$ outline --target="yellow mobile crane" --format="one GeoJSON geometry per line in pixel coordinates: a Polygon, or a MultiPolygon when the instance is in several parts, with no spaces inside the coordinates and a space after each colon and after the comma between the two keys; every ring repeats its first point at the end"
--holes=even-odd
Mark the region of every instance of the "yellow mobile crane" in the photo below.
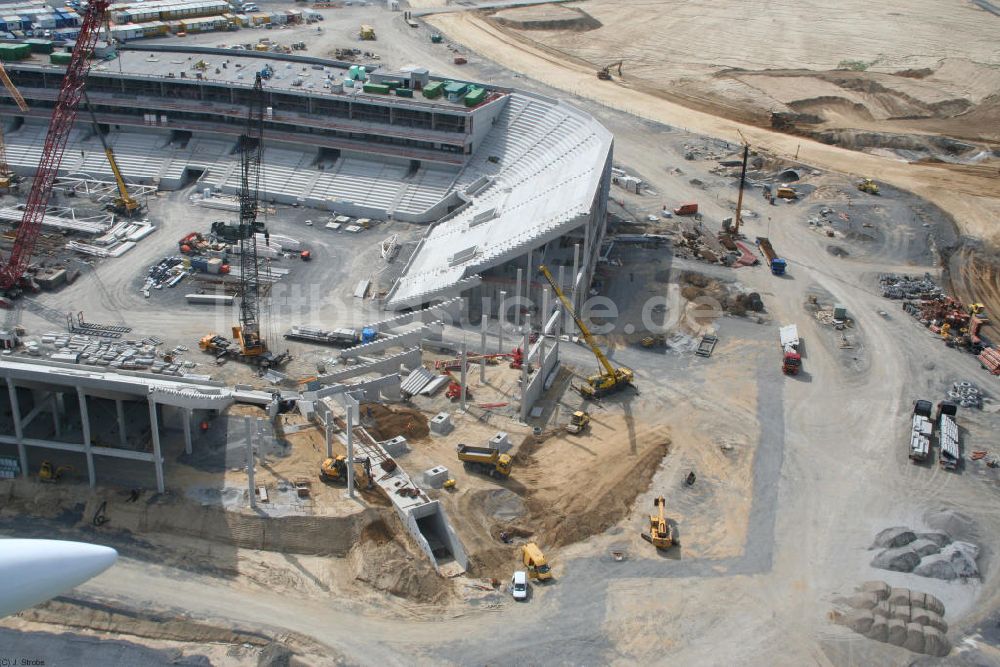
{"type": "Polygon", "coordinates": [[[108,208],[116,213],[130,218],[142,213],[142,205],[130,195],[121,171],[116,161],[113,150],[106,141],[86,92],[84,92],[84,100],[91,117],[95,132],[101,143],[116,182],[118,190],[118,196],[108,208]]]}
{"type": "Polygon", "coordinates": [[[576,324],[604,371],[587,377],[586,384],[579,385],[578,389],[584,398],[592,399],[599,398],[622,389],[633,384],[634,376],[633,370],[626,367],[614,367],[598,346],[589,330],[575,312],[572,305],[555,281],[550,271],[543,264],[539,269],[576,324]]]}
{"type": "MultiPolygon", "coordinates": [[[[0,132],[0,189],[7,189],[16,182],[16,176],[10,168],[7,161],[2,132],[0,132]]],[[[23,97],[13,83],[5,69],[0,64],[0,80],[11,96],[14,100],[21,112],[28,112],[28,107],[23,97]]]]}

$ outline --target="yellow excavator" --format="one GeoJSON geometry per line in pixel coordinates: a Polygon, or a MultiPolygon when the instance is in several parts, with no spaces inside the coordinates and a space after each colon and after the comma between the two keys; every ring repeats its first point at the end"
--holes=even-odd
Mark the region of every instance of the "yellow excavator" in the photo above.
{"type": "Polygon", "coordinates": [[[567,312],[573,319],[588,345],[604,371],[587,377],[586,383],[576,387],[583,397],[587,399],[597,399],[633,385],[634,373],[632,369],[625,367],[614,367],[599,347],[589,330],[575,312],[572,305],[555,281],[550,271],[543,264],[538,270],[545,278],[563,304],[567,312]]]}
{"type": "MultiPolygon", "coordinates": [[[[17,177],[10,168],[6,158],[6,152],[2,132],[0,132],[0,189],[8,189],[17,182],[17,177]]],[[[21,112],[28,112],[28,107],[23,97],[13,83],[5,69],[0,64],[0,81],[7,90],[17,105],[21,112]]]]}
{"type": "MultiPolygon", "coordinates": [[[[343,455],[336,455],[335,457],[323,459],[320,466],[320,479],[325,482],[347,483],[347,458],[343,455]]],[[[355,464],[362,465],[359,471],[356,467],[354,478],[356,487],[364,489],[372,486],[373,481],[370,462],[367,457],[363,459],[355,458],[355,464]]]]}
{"type": "Polygon", "coordinates": [[[118,195],[108,207],[117,214],[131,218],[142,213],[142,205],[134,198],[129,193],[123,176],[115,158],[113,150],[106,140],[98,122],[96,116],[87,96],[84,91],[84,100],[91,117],[95,133],[100,141],[117,185],[118,195]]]}
{"type": "Polygon", "coordinates": [[[650,515],[650,523],[648,531],[641,534],[641,537],[658,549],[667,549],[675,544],[673,531],[665,517],[665,498],[661,496],[654,500],[654,507],[658,508],[658,513],[650,515]]]}
{"type": "Polygon", "coordinates": [[[599,80],[612,80],[611,72],[612,68],[617,68],[617,73],[620,79],[623,77],[623,61],[620,60],[615,63],[610,64],[595,72],[599,80]]]}
{"type": "Polygon", "coordinates": [[[66,473],[72,471],[72,466],[64,466],[54,467],[51,462],[46,460],[42,462],[39,470],[38,477],[39,481],[46,483],[55,483],[66,473]]]}
{"type": "Polygon", "coordinates": [[[571,434],[580,434],[588,427],[591,421],[590,415],[584,411],[575,411],[570,420],[565,427],[566,431],[571,434]]]}

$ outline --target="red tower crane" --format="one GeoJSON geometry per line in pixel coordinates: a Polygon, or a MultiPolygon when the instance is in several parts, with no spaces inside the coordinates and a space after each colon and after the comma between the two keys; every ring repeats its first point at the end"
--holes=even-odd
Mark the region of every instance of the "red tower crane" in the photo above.
{"type": "Polygon", "coordinates": [[[30,261],[58,172],[69,135],[74,123],[90,67],[90,63],[109,4],[109,0],[91,0],[86,10],[69,65],[66,71],[50,121],[40,162],[31,187],[10,257],[0,268],[0,289],[10,289],[18,286],[30,261]]]}

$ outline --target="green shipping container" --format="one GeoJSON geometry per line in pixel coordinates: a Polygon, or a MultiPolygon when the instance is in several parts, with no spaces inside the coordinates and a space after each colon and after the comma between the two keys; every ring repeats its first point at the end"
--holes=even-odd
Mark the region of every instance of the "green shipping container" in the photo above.
{"type": "Polygon", "coordinates": [[[52,41],[41,39],[34,39],[26,41],[32,54],[33,53],[50,54],[53,52],[54,48],[52,41]]]}
{"type": "Polygon", "coordinates": [[[30,56],[30,47],[26,44],[0,44],[0,61],[7,62],[21,60],[30,56]]]}
{"type": "Polygon", "coordinates": [[[68,65],[72,58],[72,54],[64,52],[55,52],[51,54],[50,59],[51,64],[60,65],[68,65]]]}
{"type": "Polygon", "coordinates": [[[364,92],[368,93],[377,94],[389,94],[390,90],[388,86],[382,84],[366,83],[363,87],[364,92]]]}
{"type": "Polygon", "coordinates": [[[450,82],[444,87],[444,92],[450,97],[460,97],[464,95],[469,88],[466,83],[450,82]]]}
{"type": "Polygon", "coordinates": [[[482,88],[473,88],[464,98],[464,102],[465,106],[470,107],[476,106],[484,101],[486,96],[486,89],[482,88]]]}
{"type": "Polygon", "coordinates": [[[413,98],[413,90],[409,88],[398,88],[395,90],[395,94],[400,97],[409,98],[413,98]]]}
{"type": "Polygon", "coordinates": [[[423,96],[426,98],[433,99],[441,96],[443,91],[443,83],[439,81],[431,82],[423,88],[423,96]]]}

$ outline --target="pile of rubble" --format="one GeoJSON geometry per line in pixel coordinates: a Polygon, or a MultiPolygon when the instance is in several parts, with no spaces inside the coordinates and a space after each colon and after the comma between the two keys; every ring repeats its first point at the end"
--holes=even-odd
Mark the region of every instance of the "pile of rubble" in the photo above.
{"type": "Polygon", "coordinates": [[[883,297],[893,299],[937,299],[944,298],[944,292],[931,278],[929,273],[920,278],[905,275],[889,274],[882,274],[878,277],[883,297]]]}
{"type": "Polygon", "coordinates": [[[833,611],[831,619],[870,639],[899,646],[914,652],[939,657],[947,655],[952,648],[946,636],[948,626],[944,619],[945,608],[941,600],[930,594],[905,588],[893,588],[883,581],[870,581],[857,588],[857,593],[844,601],[848,607],[847,612],[833,611]]]}

